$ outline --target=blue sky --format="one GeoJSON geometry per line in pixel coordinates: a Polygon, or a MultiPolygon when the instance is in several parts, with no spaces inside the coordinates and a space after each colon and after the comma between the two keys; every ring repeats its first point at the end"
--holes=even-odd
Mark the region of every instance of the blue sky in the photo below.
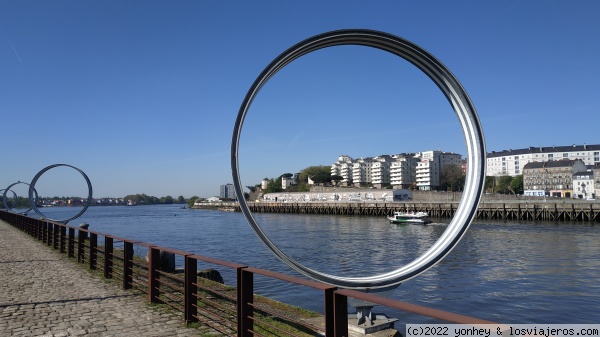
{"type": "MultiPolygon", "coordinates": [[[[600,2],[596,1],[301,1],[0,1],[0,122],[4,139],[0,169],[0,189],[17,181],[30,182],[37,172],[50,164],[65,163],[81,168],[93,182],[95,198],[140,193],[159,196],[218,196],[220,184],[231,183],[230,150],[234,121],[247,90],[266,65],[291,45],[322,32],[348,28],[364,28],[384,31],[412,41],[430,52],[450,69],[469,93],[482,122],[488,152],[532,146],[599,144],[600,110],[600,2]]],[[[259,93],[244,123],[240,148],[240,171],[244,186],[314,165],[330,165],[342,154],[359,157],[438,149],[466,154],[462,133],[451,107],[431,81],[404,60],[378,50],[354,45],[318,50],[293,62],[275,75],[259,93]]],[[[86,183],[76,171],[59,167],[44,174],[35,186],[41,196],[87,195],[86,183]]],[[[15,192],[26,196],[26,185],[15,192]]]]}

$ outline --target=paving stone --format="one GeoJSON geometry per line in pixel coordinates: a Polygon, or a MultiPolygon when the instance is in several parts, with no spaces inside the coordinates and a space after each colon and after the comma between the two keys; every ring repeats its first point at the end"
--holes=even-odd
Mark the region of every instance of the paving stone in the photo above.
{"type": "Polygon", "coordinates": [[[185,328],[182,314],[173,314],[150,307],[143,297],[121,289],[117,284],[104,281],[92,275],[82,267],[77,266],[53,249],[0,220],[0,337],[25,336],[64,337],[72,336],[127,337],[154,336],[158,337],[189,336],[201,336],[201,329],[185,328]]]}

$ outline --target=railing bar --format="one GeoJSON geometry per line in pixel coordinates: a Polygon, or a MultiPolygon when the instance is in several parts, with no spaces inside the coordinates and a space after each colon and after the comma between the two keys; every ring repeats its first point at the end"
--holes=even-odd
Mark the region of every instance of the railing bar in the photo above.
{"type": "Polygon", "coordinates": [[[159,279],[158,282],[161,286],[164,285],[174,290],[179,290],[177,291],[183,292],[185,291],[184,288],[174,284],[159,279]]]}
{"type": "MultiPolygon", "coordinates": [[[[201,289],[212,294],[216,296],[220,296],[227,299],[233,301],[234,303],[237,299],[235,295],[232,296],[225,293],[223,293],[229,291],[227,290],[221,291],[202,286],[198,285],[198,289],[201,289]]],[[[231,290],[234,291],[236,290],[231,290]]]]}
{"type": "Polygon", "coordinates": [[[212,305],[212,307],[213,307],[220,310],[221,311],[226,313],[229,314],[228,310],[229,311],[233,312],[233,315],[235,315],[236,309],[234,308],[228,307],[219,303],[214,301],[207,298],[199,297],[198,299],[202,301],[212,305]]]}
{"type": "Polygon", "coordinates": [[[184,297],[182,296],[180,297],[172,293],[165,292],[161,292],[160,295],[168,298],[173,301],[183,301],[184,299],[184,297]]]}
{"type": "Polygon", "coordinates": [[[198,312],[202,314],[203,316],[211,319],[216,322],[218,322],[222,324],[229,322],[233,325],[235,324],[235,315],[231,315],[225,316],[220,315],[216,312],[211,311],[203,309],[204,308],[199,308],[198,312]]]}
{"type": "Polygon", "coordinates": [[[157,270],[160,275],[170,279],[172,280],[179,281],[183,283],[184,282],[184,278],[182,277],[175,276],[171,273],[166,272],[158,270],[157,270]]]}
{"type": "Polygon", "coordinates": [[[298,337],[298,336],[286,331],[272,325],[255,317],[253,317],[252,320],[258,325],[264,325],[274,329],[280,332],[290,336],[298,337]]]}
{"type": "MultiPolygon", "coordinates": [[[[174,303],[162,300],[161,301],[162,303],[169,306],[174,309],[178,311],[183,312],[183,307],[177,307],[174,303]]],[[[162,293],[161,295],[163,295],[162,293]]]]}
{"type": "Polygon", "coordinates": [[[235,332],[235,328],[232,327],[221,323],[213,324],[215,322],[204,319],[206,318],[201,316],[195,315],[192,316],[197,319],[202,323],[210,328],[215,330],[221,333],[226,336],[238,336],[235,334],[231,334],[230,332],[221,330],[224,328],[235,332]]]}
{"type": "Polygon", "coordinates": [[[257,306],[253,305],[254,309],[258,311],[262,311],[270,314],[278,318],[287,322],[291,322],[305,327],[315,331],[319,331],[319,328],[313,325],[308,324],[305,322],[300,321],[295,319],[284,316],[282,316],[278,313],[270,309],[268,309],[262,306],[257,306]]]}

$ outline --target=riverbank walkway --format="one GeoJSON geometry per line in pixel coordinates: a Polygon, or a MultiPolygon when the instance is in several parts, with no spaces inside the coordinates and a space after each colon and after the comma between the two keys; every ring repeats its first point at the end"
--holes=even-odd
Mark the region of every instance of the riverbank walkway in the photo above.
{"type": "Polygon", "coordinates": [[[40,243],[4,222],[0,220],[0,336],[45,336],[49,337],[68,336],[137,336],[171,337],[176,336],[200,336],[200,330],[186,327],[181,317],[158,307],[151,307],[143,297],[121,289],[118,285],[95,277],[83,268],[77,266],[63,255],[40,243]]]}

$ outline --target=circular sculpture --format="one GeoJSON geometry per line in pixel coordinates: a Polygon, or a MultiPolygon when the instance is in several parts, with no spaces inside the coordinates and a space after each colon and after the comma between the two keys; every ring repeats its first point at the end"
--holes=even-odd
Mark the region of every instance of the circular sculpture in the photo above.
{"type": "Polygon", "coordinates": [[[66,164],[55,164],[46,167],[36,174],[32,181],[30,185],[29,194],[29,199],[34,211],[41,217],[52,221],[59,222],[67,223],[72,220],[77,218],[83,214],[88,208],[92,201],[92,186],[90,181],[86,174],[81,170],[73,166],[66,164]],[[88,195],[87,200],[83,208],[79,213],[72,217],[68,219],[63,220],[55,219],[51,219],[44,215],[37,207],[35,202],[37,198],[37,192],[35,192],[35,185],[40,177],[46,172],[51,169],[59,166],[64,166],[72,168],[77,171],[83,176],[86,181],[88,188],[88,195]]]}
{"type": "Polygon", "coordinates": [[[378,275],[362,277],[341,277],[320,272],[306,267],[295,261],[282,252],[267,236],[255,220],[244,198],[239,198],[240,208],[249,224],[262,242],[281,260],[296,271],[314,279],[341,287],[358,289],[381,288],[393,286],[418,275],[434,265],[450,252],[464,235],[476,213],[477,207],[482,195],[485,177],[485,144],[481,125],[477,113],[464,88],[447,68],[439,61],[422,48],[402,38],[383,32],[359,29],[350,29],[327,32],[307,39],[293,46],[274,59],[261,73],[251,86],[244,99],[238,113],[233,132],[231,150],[231,165],[235,190],[238,196],[244,196],[238,168],[238,148],[243,122],[254,98],[265,83],[281,69],[296,59],[311,52],[324,48],[343,45],[358,45],[380,49],[398,56],[408,61],[425,73],[439,88],[452,106],[460,122],[465,139],[467,150],[467,163],[466,180],[462,197],[453,219],[439,239],[422,255],[411,262],[392,271],[378,275]]]}
{"type": "MultiPolygon", "coordinates": [[[[18,198],[17,194],[13,191],[10,189],[14,186],[18,184],[24,184],[29,186],[29,188],[31,193],[31,185],[24,182],[19,181],[10,185],[4,190],[3,197],[3,201],[5,209],[9,210],[13,209],[8,206],[8,200],[6,195],[9,191],[13,193],[13,198],[15,202],[15,206],[18,202],[18,198]]],[[[31,210],[34,206],[30,198],[30,207],[24,211],[21,212],[25,214],[31,210]]],[[[33,191],[34,194],[37,199],[37,192],[34,188],[33,191]]]]}
{"type": "MultiPolygon", "coordinates": [[[[2,192],[2,206],[5,208],[3,209],[10,209],[8,206],[7,201],[8,203],[8,199],[6,199],[6,193],[11,192],[13,193],[13,199],[15,199],[15,203],[18,200],[17,195],[18,194],[14,192],[16,191],[12,191],[8,189],[2,189],[0,192],[2,192]],[[3,192],[1,191],[5,191],[3,192]]],[[[11,186],[15,185],[13,184],[14,185],[9,185],[11,186]]]]}

